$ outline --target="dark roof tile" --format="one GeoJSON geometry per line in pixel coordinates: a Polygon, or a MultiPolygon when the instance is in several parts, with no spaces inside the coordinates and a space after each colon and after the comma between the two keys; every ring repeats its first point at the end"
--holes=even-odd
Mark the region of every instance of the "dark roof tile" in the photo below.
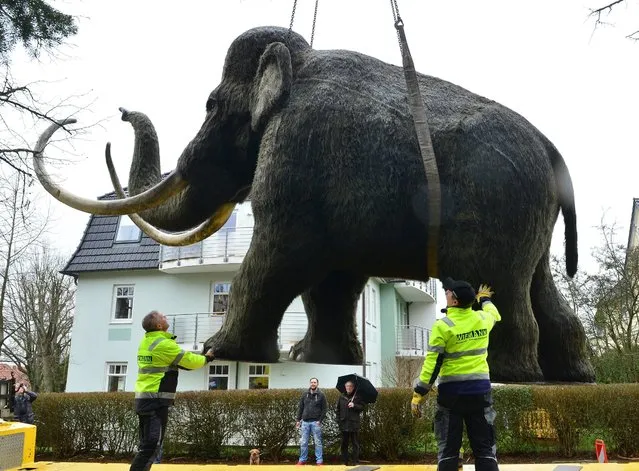
{"type": "MultiPolygon", "coordinates": [[[[157,269],[159,265],[159,259],[160,245],[143,233],[139,242],[131,243],[118,243],[114,242],[120,216],[111,216],[91,215],[86,227],[81,241],[76,250],[61,273],[69,275],[77,275],[84,272],[90,272],[143,269],[157,269]]],[[[98,198],[100,200],[110,200],[115,199],[115,192],[110,192],[98,198]]],[[[168,173],[161,175],[166,178],[168,173]]],[[[249,195],[246,201],[251,200],[249,195]]]]}
{"type": "MultiPolygon", "coordinates": [[[[140,242],[126,243],[115,243],[114,241],[118,225],[119,216],[111,216],[91,215],[84,232],[82,239],[75,252],[61,273],[69,275],[77,275],[84,272],[145,269],[155,268],[159,267],[159,244],[143,233],[140,242]]],[[[108,199],[114,199],[114,193],[109,193],[97,198],[101,200],[108,199]]]]}

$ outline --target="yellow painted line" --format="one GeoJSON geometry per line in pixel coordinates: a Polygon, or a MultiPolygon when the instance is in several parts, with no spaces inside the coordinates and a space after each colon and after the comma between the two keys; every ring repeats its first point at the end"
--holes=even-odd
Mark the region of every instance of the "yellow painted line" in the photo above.
{"type": "MultiPolygon", "coordinates": [[[[570,471],[574,470],[585,471],[639,471],[639,463],[606,463],[602,464],[598,463],[555,463],[551,464],[499,464],[500,471],[513,471],[517,470],[526,471],[570,471]]],[[[462,471],[475,471],[474,465],[464,465],[462,471]]]]}
{"type": "MultiPolygon", "coordinates": [[[[580,466],[582,471],[639,471],[639,463],[565,463],[561,464],[499,464],[500,471],[558,471],[576,469],[580,466]]],[[[22,469],[26,470],[51,471],[128,471],[130,464],[124,463],[38,462],[32,467],[22,469]]],[[[184,464],[161,464],[152,465],[152,471],[256,471],[255,466],[243,465],[206,465],[184,464]]],[[[379,471],[436,471],[436,465],[421,465],[380,465],[379,471]]],[[[296,467],[292,463],[279,465],[259,465],[265,471],[283,470],[290,471],[296,467]]],[[[353,468],[353,466],[333,465],[327,464],[321,468],[326,471],[345,471],[353,468]]],[[[463,471],[474,471],[474,465],[464,465],[463,471]]],[[[301,469],[318,469],[312,465],[308,465],[301,469]]]]}

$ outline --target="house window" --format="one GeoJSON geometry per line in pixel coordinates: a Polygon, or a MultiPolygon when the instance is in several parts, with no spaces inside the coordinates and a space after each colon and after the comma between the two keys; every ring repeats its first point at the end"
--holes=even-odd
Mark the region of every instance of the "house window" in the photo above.
{"type": "Polygon", "coordinates": [[[115,239],[116,242],[137,242],[140,240],[141,232],[140,230],[127,215],[120,216],[120,217],[115,239]]]}
{"type": "Polygon", "coordinates": [[[269,385],[269,377],[270,365],[249,365],[249,371],[248,380],[249,389],[268,389],[269,385]]]}
{"type": "Polygon", "coordinates": [[[114,307],[113,320],[130,320],[132,317],[134,290],[134,286],[114,286],[114,307]]]}
{"type": "Polygon", "coordinates": [[[402,325],[405,326],[409,324],[408,319],[408,315],[406,303],[401,301],[397,301],[397,305],[398,325],[402,325]]]}
{"type": "Polygon", "coordinates": [[[227,282],[215,282],[213,286],[212,313],[218,315],[223,315],[227,314],[228,310],[229,296],[230,295],[231,283],[227,282]]]}
{"type": "Polygon", "coordinates": [[[126,382],[127,367],[127,363],[107,363],[107,392],[115,392],[124,391],[126,382]]]}
{"type": "Polygon", "coordinates": [[[365,290],[365,319],[366,323],[370,325],[372,321],[373,317],[373,315],[371,311],[371,290],[370,285],[366,285],[365,290]]]}
{"type": "Polygon", "coordinates": [[[375,289],[376,288],[372,288],[371,299],[371,315],[372,325],[375,327],[379,321],[378,317],[377,306],[377,293],[375,289]]]}
{"type": "Polygon", "coordinates": [[[208,385],[209,390],[228,390],[229,370],[229,365],[219,364],[209,366],[208,385]]]}
{"type": "Polygon", "coordinates": [[[10,396],[9,393],[9,389],[10,385],[9,381],[1,381],[0,379],[0,408],[3,408],[8,405],[10,396]]]}

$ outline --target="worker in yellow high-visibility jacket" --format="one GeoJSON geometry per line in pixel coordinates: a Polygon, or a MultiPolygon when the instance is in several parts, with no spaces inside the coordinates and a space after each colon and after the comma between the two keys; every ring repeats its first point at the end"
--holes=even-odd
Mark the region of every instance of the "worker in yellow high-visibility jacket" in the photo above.
{"type": "Polygon", "coordinates": [[[447,303],[446,316],[434,322],[421,372],[415,386],[411,405],[413,413],[418,417],[421,413],[419,407],[435,381],[439,376],[437,404],[435,419],[435,434],[438,441],[438,471],[456,471],[465,422],[475,461],[475,470],[480,471],[498,471],[496,452],[494,426],[495,412],[492,406],[491,386],[487,356],[490,330],[502,319],[498,310],[491,300],[492,292],[488,286],[481,285],[478,294],[468,282],[446,278],[443,282],[447,303]],[[473,310],[472,305],[477,298],[482,310],[473,310]]]}
{"type": "Polygon", "coordinates": [[[149,471],[157,454],[161,449],[167,424],[169,407],[173,405],[178,381],[178,369],[192,370],[203,367],[215,358],[210,349],[203,355],[185,351],[175,341],[175,336],[168,332],[169,323],[165,315],[153,310],[141,321],[146,334],[139,345],[137,358],[138,366],[138,375],[135,387],[135,407],[139,420],[139,440],[138,451],[131,464],[130,471],[149,471]]]}

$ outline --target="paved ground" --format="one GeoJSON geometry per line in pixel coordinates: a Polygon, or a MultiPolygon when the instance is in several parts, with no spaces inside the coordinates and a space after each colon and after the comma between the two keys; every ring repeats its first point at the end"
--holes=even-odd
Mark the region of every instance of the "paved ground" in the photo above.
{"type": "MultiPolygon", "coordinates": [[[[587,464],[581,463],[567,463],[565,464],[528,464],[524,465],[510,464],[500,465],[500,471],[639,471],[639,463],[626,463],[622,464],[610,463],[605,464],[591,463],[587,464]]],[[[20,470],[57,471],[128,471],[130,465],[121,463],[102,464],[96,463],[67,463],[39,462],[30,468],[19,468],[20,470]]],[[[152,471],[256,471],[254,467],[246,465],[203,465],[181,464],[157,464],[152,466],[152,471]]],[[[349,467],[334,465],[326,465],[321,468],[326,471],[372,471],[376,469],[380,471],[436,471],[436,465],[390,465],[349,467]]],[[[261,465],[262,471],[291,471],[298,468],[292,465],[261,465]]],[[[462,471],[474,471],[474,466],[465,464],[462,471]]],[[[302,469],[310,471],[317,468],[313,466],[306,466],[302,469]]]]}

